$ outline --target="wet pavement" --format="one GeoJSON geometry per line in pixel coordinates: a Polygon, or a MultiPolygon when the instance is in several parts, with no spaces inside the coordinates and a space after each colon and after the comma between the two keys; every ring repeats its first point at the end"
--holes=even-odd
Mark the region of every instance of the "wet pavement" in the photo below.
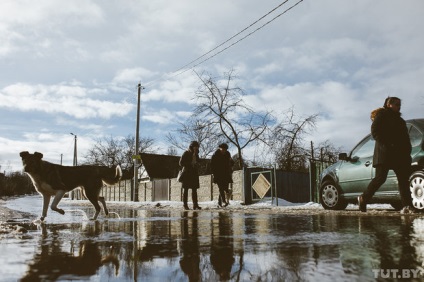
{"type": "Polygon", "coordinates": [[[7,226],[14,231],[0,233],[0,263],[2,267],[0,281],[227,281],[355,281],[396,280],[400,278],[419,281],[424,277],[421,273],[424,260],[424,217],[417,215],[402,216],[393,210],[385,210],[365,215],[356,211],[330,212],[315,208],[312,213],[306,208],[301,210],[232,208],[222,210],[212,207],[199,211],[183,211],[175,207],[128,205],[110,204],[111,217],[93,221],[87,220],[87,214],[93,214],[93,208],[87,204],[82,205],[73,201],[64,201],[61,205],[67,213],[63,216],[49,211],[46,222],[42,224],[32,222],[40,213],[41,198],[32,196],[8,201],[7,206],[29,213],[27,217],[11,219],[7,226]]]}

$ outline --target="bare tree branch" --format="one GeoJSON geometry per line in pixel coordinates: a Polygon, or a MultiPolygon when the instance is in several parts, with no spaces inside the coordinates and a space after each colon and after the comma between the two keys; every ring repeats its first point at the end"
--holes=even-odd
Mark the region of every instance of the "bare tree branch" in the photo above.
{"type": "Polygon", "coordinates": [[[234,70],[231,70],[225,74],[223,80],[219,80],[211,77],[210,75],[195,73],[201,82],[201,84],[196,94],[196,99],[197,105],[194,111],[194,116],[199,116],[209,121],[210,125],[214,126],[218,125],[220,131],[227,141],[234,145],[237,149],[239,166],[242,167],[244,161],[242,155],[242,150],[262,136],[267,128],[272,116],[268,113],[258,113],[253,111],[249,106],[244,103],[243,98],[244,93],[240,87],[233,86],[235,79],[234,70]]]}

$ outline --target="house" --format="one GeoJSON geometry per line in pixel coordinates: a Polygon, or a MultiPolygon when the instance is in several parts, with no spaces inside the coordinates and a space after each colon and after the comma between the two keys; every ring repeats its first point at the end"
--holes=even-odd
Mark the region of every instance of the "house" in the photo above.
{"type": "MultiPolygon", "coordinates": [[[[181,169],[179,165],[180,156],[164,155],[144,153],[140,153],[141,164],[139,178],[141,182],[151,181],[161,179],[167,179],[176,178],[180,169],[181,169]]],[[[199,166],[199,175],[204,175],[211,174],[210,159],[200,159],[199,166]]]]}

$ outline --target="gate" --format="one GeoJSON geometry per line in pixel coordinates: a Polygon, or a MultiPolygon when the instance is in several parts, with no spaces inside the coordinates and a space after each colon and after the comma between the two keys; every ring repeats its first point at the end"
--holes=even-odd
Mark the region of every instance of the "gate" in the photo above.
{"type": "Polygon", "coordinates": [[[271,198],[274,204],[274,198],[277,205],[278,205],[277,199],[283,199],[289,202],[296,203],[301,203],[308,202],[310,198],[310,181],[309,174],[304,172],[294,172],[279,170],[272,168],[250,167],[244,169],[244,186],[243,188],[244,204],[251,204],[256,202],[263,198],[271,198]],[[269,188],[266,192],[265,190],[269,185],[269,188]]]}
{"type": "MultiPolygon", "coordinates": [[[[272,169],[266,168],[248,168],[250,175],[249,174],[250,181],[249,185],[250,189],[250,197],[252,202],[256,202],[260,200],[265,197],[271,197],[273,204],[274,200],[277,196],[275,178],[276,180],[275,173],[275,169],[271,168],[272,169]]],[[[276,202],[278,206],[278,201],[276,201],[276,202]]]]}
{"type": "Polygon", "coordinates": [[[170,199],[169,196],[169,184],[170,180],[168,179],[158,179],[160,180],[156,180],[152,181],[152,201],[167,201],[170,199]]]}

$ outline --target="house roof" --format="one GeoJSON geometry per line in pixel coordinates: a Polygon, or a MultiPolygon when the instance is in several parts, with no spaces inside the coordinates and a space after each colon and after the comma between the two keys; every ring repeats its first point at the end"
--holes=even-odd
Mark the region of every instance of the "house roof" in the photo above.
{"type": "MultiPolygon", "coordinates": [[[[140,154],[141,162],[145,169],[150,179],[163,179],[176,178],[180,169],[179,162],[181,156],[163,155],[143,153],[140,154]]],[[[199,175],[211,174],[210,163],[210,159],[200,159],[199,175]]]]}

